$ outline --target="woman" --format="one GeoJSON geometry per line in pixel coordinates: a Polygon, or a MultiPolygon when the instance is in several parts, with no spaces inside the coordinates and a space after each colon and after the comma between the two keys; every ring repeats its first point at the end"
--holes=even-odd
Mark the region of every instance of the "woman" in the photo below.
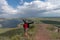
{"type": "Polygon", "coordinates": [[[23,20],[24,24],[23,23],[24,32],[27,37],[28,34],[27,33],[29,28],[29,24],[32,24],[33,22],[28,23],[27,20],[23,20]]]}

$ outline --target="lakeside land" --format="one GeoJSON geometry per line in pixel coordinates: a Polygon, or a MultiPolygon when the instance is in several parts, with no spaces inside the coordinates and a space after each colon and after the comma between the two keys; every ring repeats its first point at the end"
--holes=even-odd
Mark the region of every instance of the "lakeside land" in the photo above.
{"type": "MultiPolygon", "coordinates": [[[[26,18],[29,20],[33,20],[34,22],[34,24],[31,24],[30,27],[29,32],[28,30],[29,35],[29,39],[27,40],[60,40],[60,18],[59,17],[55,18],[56,17],[52,18],[46,18],[48,17],[44,18],[26,18]],[[58,31],[59,28],[59,33],[58,31]]],[[[23,21],[22,23],[21,18],[18,18],[14,19],[0,19],[4,21],[0,21],[0,25],[1,23],[2,25],[0,28],[0,40],[24,40],[24,36],[23,25],[23,21]]]]}

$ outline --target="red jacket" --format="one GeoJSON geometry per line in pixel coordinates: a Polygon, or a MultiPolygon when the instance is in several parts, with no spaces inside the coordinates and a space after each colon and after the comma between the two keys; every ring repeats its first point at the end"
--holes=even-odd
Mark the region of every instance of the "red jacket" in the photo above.
{"type": "Polygon", "coordinates": [[[28,23],[24,23],[23,25],[24,29],[27,29],[28,27],[28,23]]]}

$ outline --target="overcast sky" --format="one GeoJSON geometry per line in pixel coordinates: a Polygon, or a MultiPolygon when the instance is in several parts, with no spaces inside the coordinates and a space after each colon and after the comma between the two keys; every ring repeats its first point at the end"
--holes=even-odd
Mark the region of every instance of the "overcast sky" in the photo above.
{"type": "Polygon", "coordinates": [[[8,18],[21,17],[60,17],[60,0],[0,0],[0,18],[8,18]]]}

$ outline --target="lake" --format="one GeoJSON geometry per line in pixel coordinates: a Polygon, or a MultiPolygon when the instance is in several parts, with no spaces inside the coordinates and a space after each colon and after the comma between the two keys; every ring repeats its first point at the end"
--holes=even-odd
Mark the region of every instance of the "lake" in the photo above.
{"type": "Polygon", "coordinates": [[[8,20],[0,21],[0,27],[5,28],[13,28],[17,27],[18,23],[19,24],[23,22],[17,19],[10,19],[12,20],[8,20]]]}

